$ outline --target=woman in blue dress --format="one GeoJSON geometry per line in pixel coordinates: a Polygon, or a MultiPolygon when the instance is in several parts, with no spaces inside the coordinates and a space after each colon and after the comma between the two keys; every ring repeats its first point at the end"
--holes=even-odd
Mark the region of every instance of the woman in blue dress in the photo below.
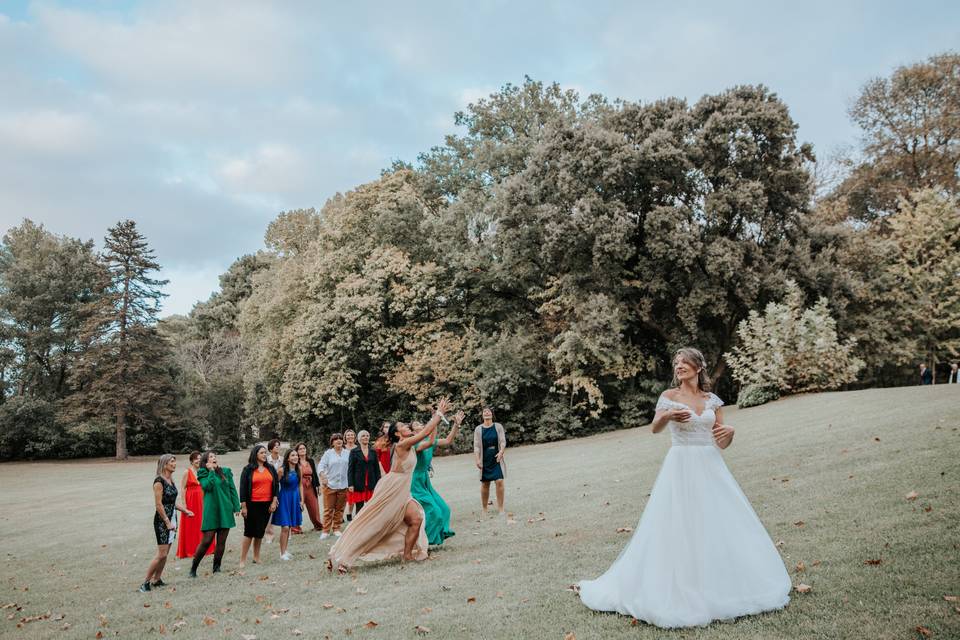
{"type": "Polygon", "coordinates": [[[506,441],[503,426],[499,423],[494,422],[494,413],[490,407],[485,407],[482,412],[483,423],[476,427],[474,435],[474,451],[476,465],[481,472],[481,492],[482,512],[486,515],[489,499],[490,482],[495,482],[498,513],[502,514],[504,510],[505,489],[504,485],[505,467],[504,457],[506,448],[506,441]]]}
{"type": "Polygon", "coordinates": [[[278,505],[273,515],[273,523],[281,528],[280,542],[281,560],[290,560],[293,556],[287,551],[292,527],[300,527],[302,522],[303,503],[300,488],[299,465],[300,461],[297,449],[292,448],[287,450],[284,456],[282,465],[278,473],[280,477],[280,487],[278,505]]]}

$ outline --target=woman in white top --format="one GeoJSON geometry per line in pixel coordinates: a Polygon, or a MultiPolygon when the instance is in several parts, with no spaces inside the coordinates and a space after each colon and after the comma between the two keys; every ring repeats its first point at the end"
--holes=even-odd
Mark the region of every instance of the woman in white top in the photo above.
{"type": "Polygon", "coordinates": [[[598,611],[616,611],[664,628],[705,625],[716,619],[727,619],[782,608],[788,603],[791,583],[781,558],[764,527],[719,454],[733,442],[734,429],[723,424],[722,401],[709,391],[705,360],[699,350],[679,349],[674,360],[674,387],[660,395],[651,429],[655,434],[668,427],[673,441],[632,538],[611,566],[600,578],[580,582],[580,596],[585,606],[598,611]]]}
{"type": "Polygon", "coordinates": [[[336,433],[331,436],[331,448],[326,451],[320,461],[318,468],[320,478],[324,509],[322,539],[328,538],[331,532],[336,536],[340,536],[347,496],[348,483],[349,453],[344,446],[342,434],[336,433]]]}

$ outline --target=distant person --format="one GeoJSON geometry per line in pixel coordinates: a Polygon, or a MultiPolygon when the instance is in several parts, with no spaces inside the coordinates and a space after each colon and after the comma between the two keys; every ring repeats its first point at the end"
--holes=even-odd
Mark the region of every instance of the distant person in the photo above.
{"type": "Polygon", "coordinates": [[[251,543],[253,547],[253,563],[260,563],[261,544],[269,521],[278,504],[279,492],[278,474],[272,466],[267,463],[268,454],[266,446],[257,444],[251,450],[247,464],[243,469],[240,480],[239,497],[244,524],[244,529],[239,566],[244,569],[251,543]]]}
{"type": "Polygon", "coordinates": [[[204,492],[203,517],[201,527],[203,535],[193,558],[189,575],[193,578],[197,577],[197,570],[208,546],[216,539],[213,563],[213,573],[220,572],[227,539],[230,529],[236,526],[235,518],[240,515],[240,503],[231,469],[219,467],[217,455],[212,451],[207,451],[200,457],[200,468],[198,472],[198,480],[204,492]]]}
{"type": "MultiPolygon", "coordinates": [[[[281,441],[278,439],[273,439],[268,442],[267,447],[269,454],[267,458],[267,463],[278,473],[283,463],[283,457],[281,454],[281,441]]],[[[274,536],[274,529],[272,523],[272,518],[273,514],[271,514],[271,519],[267,526],[264,538],[264,542],[271,543],[274,536]]]]}
{"type": "Polygon", "coordinates": [[[149,565],[145,579],[139,589],[140,592],[149,592],[153,588],[166,586],[162,579],[162,574],[165,567],[171,545],[176,537],[177,522],[174,513],[179,510],[190,516],[194,515],[177,505],[178,490],[172,478],[176,467],[176,457],[171,454],[164,454],[158,459],[157,474],[153,482],[153,489],[155,505],[154,522],[154,529],[157,545],[157,553],[149,565]]]}
{"type": "Polygon", "coordinates": [[[504,510],[505,489],[504,485],[505,467],[504,456],[506,448],[506,442],[504,428],[500,423],[494,422],[494,414],[492,408],[486,406],[482,411],[482,423],[476,427],[474,434],[474,452],[476,465],[480,470],[482,513],[487,514],[488,510],[490,483],[495,482],[498,513],[502,514],[504,510]]]}
{"type": "MultiPolygon", "coordinates": [[[[349,461],[349,456],[355,449],[357,445],[357,435],[355,431],[351,429],[348,429],[343,432],[344,442],[344,448],[347,452],[349,461]]],[[[350,500],[350,491],[348,487],[347,498],[347,503],[345,509],[345,518],[347,522],[351,521],[354,514],[354,506],[355,502],[350,500]]]]}
{"type": "Polygon", "coordinates": [[[933,375],[931,370],[927,367],[925,363],[921,363],[919,367],[920,371],[920,385],[929,385],[933,384],[933,375]]]}
{"type": "Polygon", "coordinates": [[[323,455],[318,466],[320,477],[324,511],[321,539],[325,539],[332,533],[339,538],[342,534],[343,515],[346,504],[348,483],[349,454],[344,448],[343,436],[337,432],[330,437],[331,447],[323,455]]]}
{"type": "MultiPolygon", "coordinates": [[[[299,475],[301,483],[301,499],[304,504],[307,515],[313,526],[314,531],[322,531],[322,520],[319,500],[320,486],[320,478],[315,461],[309,455],[307,445],[303,442],[299,442],[295,447],[299,460],[299,475]]],[[[292,527],[292,533],[302,533],[300,526],[292,527]]]]}
{"type": "Polygon", "coordinates": [[[388,432],[391,425],[390,421],[384,421],[381,425],[379,435],[374,444],[374,449],[377,453],[377,456],[380,463],[383,474],[389,473],[391,467],[392,449],[393,444],[389,441],[388,432]]]}
{"type": "Polygon", "coordinates": [[[958,363],[954,362],[951,366],[947,382],[949,384],[956,384],[960,383],[960,367],[958,367],[958,363]]]}
{"type": "MultiPolygon", "coordinates": [[[[177,558],[193,557],[202,536],[201,523],[203,508],[203,491],[197,479],[197,472],[201,455],[200,451],[193,451],[189,456],[189,464],[183,475],[181,483],[181,512],[187,515],[178,522],[177,549],[177,558]]],[[[204,555],[213,554],[214,547],[211,542],[204,555]]]]}
{"type": "Polygon", "coordinates": [[[281,560],[288,561],[293,558],[288,550],[288,546],[292,527],[301,525],[304,506],[301,491],[301,481],[299,475],[301,467],[298,453],[296,449],[289,449],[283,459],[283,463],[279,472],[280,480],[280,490],[278,507],[274,514],[274,522],[281,527],[280,544],[281,560]]]}
{"type": "Polygon", "coordinates": [[[357,515],[365,504],[372,496],[375,487],[381,477],[381,468],[377,453],[369,444],[370,434],[365,430],[361,430],[358,435],[358,445],[350,454],[348,466],[348,503],[353,505],[357,515]]]}

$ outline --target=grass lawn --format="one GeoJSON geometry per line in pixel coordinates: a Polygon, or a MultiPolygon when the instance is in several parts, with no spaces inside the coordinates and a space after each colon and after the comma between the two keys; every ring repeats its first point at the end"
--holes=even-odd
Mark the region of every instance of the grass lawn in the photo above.
{"type": "MultiPolygon", "coordinates": [[[[652,436],[648,428],[630,429],[579,440],[513,449],[508,452],[507,503],[513,519],[479,519],[478,482],[472,456],[436,458],[434,484],[453,509],[455,535],[424,564],[364,566],[345,578],[326,574],[323,561],[330,544],[313,533],[293,538],[294,562],[281,563],[277,544],[265,545],[264,564],[236,572],[242,526],[231,531],[223,574],[211,576],[207,558],[196,581],[187,578],[188,562],[171,559],[164,578],[171,586],[144,595],[136,592],[154,548],[151,487],[156,461],[141,460],[120,464],[103,461],[0,465],[0,535],[4,555],[0,578],[0,636],[19,638],[154,638],[324,638],[563,638],[571,631],[578,640],[597,638],[920,638],[920,625],[937,638],[960,638],[960,603],[943,599],[960,591],[960,387],[936,386],[821,394],[790,398],[750,410],[727,409],[727,421],[738,427],[736,441],[723,455],[779,548],[795,585],[803,582],[813,589],[794,596],[786,610],[695,629],[664,631],[615,615],[589,612],[566,587],[580,579],[598,576],[615,558],[630,535],[615,530],[635,526],[670,440],[667,434],[652,436]],[[17,623],[49,612],[49,618],[17,623]],[[430,630],[418,637],[416,625],[430,630]]],[[[246,453],[232,453],[223,460],[238,476],[246,453]]]]}

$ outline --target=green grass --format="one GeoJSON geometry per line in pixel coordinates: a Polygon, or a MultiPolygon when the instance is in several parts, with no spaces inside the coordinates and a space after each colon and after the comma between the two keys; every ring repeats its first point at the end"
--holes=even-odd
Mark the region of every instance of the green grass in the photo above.
{"type": "MultiPolygon", "coordinates": [[[[700,628],[666,632],[616,615],[591,613],[566,587],[605,570],[629,538],[615,529],[635,526],[669,443],[669,435],[652,436],[647,428],[625,430],[584,439],[509,450],[507,500],[516,523],[496,519],[478,520],[478,481],[470,455],[436,459],[434,484],[453,507],[455,535],[424,564],[361,566],[351,577],[328,576],[322,562],[330,543],[310,534],[294,538],[292,564],[279,562],[277,544],[265,546],[265,564],[236,575],[241,529],[231,531],[224,574],[188,580],[186,561],[170,561],[165,578],[172,586],[145,595],[135,592],[153,551],[151,483],[155,461],[9,464],[0,466],[0,538],[3,542],[0,604],[16,603],[0,611],[0,636],[19,637],[158,637],[161,624],[169,637],[286,639],[299,629],[304,637],[413,638],[416,624],[432,630],[424,638],[562,638],[571,631],[579,638],[916,638],[919,624],[931,629],[934,638],[960,637],[960,613],[943,596],[960,594],[960,387],[937,386],[798,396],[746,411],[727,409],[727,421],[739,427],[735,444],[723,454],[782,553],[794,582],[812,585],[812,592],[795,595],[786,610],[700,628]],[[52,617],[16,626],[20,618],[48,613],[52,617]],[[794,573],[798,560],[807,564],[804,574],[794,573]]],[[[233,453],[224,459],[238,474],[245,454],[233,453]]]]}

